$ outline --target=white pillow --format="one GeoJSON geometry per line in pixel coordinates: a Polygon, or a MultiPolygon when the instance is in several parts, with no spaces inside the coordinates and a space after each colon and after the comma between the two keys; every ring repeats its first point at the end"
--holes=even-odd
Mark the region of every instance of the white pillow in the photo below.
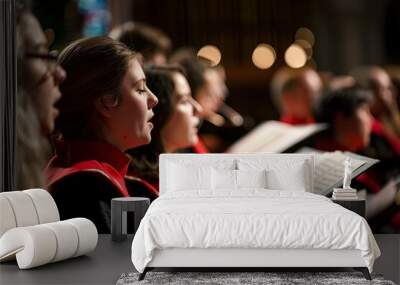
{"type": "Polygon", "coordinates": [[[218,169],[212,168],[212,186],[213,190],[236,190],[242,188],[267,188],[267,170],[240,170],[218,169]]]}
{"type": "Polygon", "coordinates": [[[212,185],[212,189],[216,190],[221,189],[230,190],[234,190],[237,188],[236,185],[236,170],[224,169],[220,169],[212,168],[211,174],[212,173],[211,177],[212,185]]]}
{"type": "Polygon", "coordinates": [[[267,169],[267,189],[279,190],[298,191],[311,191],[310,170],[311,172],[310,162],[306,160],[281,159],[273,161],[269,160],[269,161],[255,159],[253,160],[238,160],[238,170],[254,170],[267,169]]]}
{"type": "Polygon", "coordinates": [[[292,169],[286,174],[281,171],[275,170],[271,170],[267,172],[268,187],[271,189],[278,190],[301,191],[306,192],[308,187],[306,171],[301,167],[297,167],[292,169]]]}
{"type": "Polygon", "coordinates": [[[173,163],[168,163],[168,172],[167,185],[168,191],[181,191],[197,189],[211,189],[211,167],[201,166],[185,165],[173,163]]]}
{"type": "Polygon", "coordinates": [[[264,168],[264,170],[235,170],[236,174],[237,188],[268,188],[267,179],[267,172],[264,168]]]}

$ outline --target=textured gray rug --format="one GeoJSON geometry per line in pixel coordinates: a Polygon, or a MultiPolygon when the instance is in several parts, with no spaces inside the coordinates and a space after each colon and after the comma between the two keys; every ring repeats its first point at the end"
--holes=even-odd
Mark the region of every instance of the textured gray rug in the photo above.
{"type": "Polygon", "coordinates": [[[382,276],[378,275],[372,275],[373,281],[366,280],[360,272],[148,272],[144,280],[138,282],[138,273],[134,273],[122,274],[116,285],[129,285],[138,284],[142,285],[149,284],[155,284],[159,285],[168,284],[176,285],[191,284],[216,284],[230,285],[237,284],[280,284],[284,285],[305,284],[326,284],[330,285],[359,284],[363,284],[396,285],[392,281],[384,280],[382,276]]]}

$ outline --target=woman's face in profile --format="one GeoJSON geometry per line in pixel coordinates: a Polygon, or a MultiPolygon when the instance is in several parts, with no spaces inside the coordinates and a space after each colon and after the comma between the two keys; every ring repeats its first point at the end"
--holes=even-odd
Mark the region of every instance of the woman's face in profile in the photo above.
{"type": "Polygon", "coordinates": [[[58,114],[58,110],[55,107],[55,103],[60,99],[61,95],[59,88],[60,83],[64,80],[66,75],[64,70],[60,66],[56,64],[56,56],[49,55],[47,40],[36,18],[28,13],[22,14],[21,23],[22,42],[24,53],[23,58],[22,83],[23,89],[27,92],[31,99],[40,123],[43,133],[46,135],[52,132],[54,128],[54,121],[58,114]]]}
{"type": "Polygon", "coordinates": [[[166,149],[171,152],[176,151],[176,150],[189,147],[197,143],[198,137],[197,133],[199,121],[197,114],[201,112],[201,107],[192,97],[189,85],[185,77],[180,73],[174,71],[173,77],[175,93],[172,99],[173,105],[173,109],[170,117],[168,121],[161,131],[162,140],[166,149]]]}
{"type": "Polygon", "coordinates": [[[202,107],[202,111],[200,114],[201,118],[207,117],[218,111],[225,99],[227,94],[227,89],[225,83],[216,69],[207,69],[204,75],[205,84],[200,88],[196,95],[196,99],[202,107]]]}
{"type": "Polygon", "coordinates": [[[372,76],[372,87],[374,95],[370,103],[370,107],[373,114],[378,117],[383,115],[393,108],[396,104],[396,100],[395,93],[393,90],[393,85],[391,80],[388,74],[383,70],[378,69],[373,71],[372,76]]]}
{"type": "Polygon", "coordinates": [[[107,122],[108,127],[106,136],[108,136],[112,143],[121,149],[122,151],[142,145],[147,144],[151,141],[151,132],[153,125],[150,121],[154,114],[152,109],[158,102],[156,96],[147,88],[145,75],[137,59],[130,59],[129,66],[124,76],[121,85],[121,94],[117,105],[109,108],[107,122]]]}

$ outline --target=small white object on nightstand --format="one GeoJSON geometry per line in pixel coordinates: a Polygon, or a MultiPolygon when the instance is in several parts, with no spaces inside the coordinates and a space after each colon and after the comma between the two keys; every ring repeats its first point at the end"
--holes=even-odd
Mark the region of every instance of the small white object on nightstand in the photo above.
{"type": "Polygon", "coordinates": [[[343,188],[334,188],[333,194],[332,195],[332,199],[339,200],[356,200],[358,199],[357,192],[355,189],[351,188],[351,176],[352,172],[351,167],[351,161],[350,157],[347,157],[344,162],[344,167],[343,184],[343,188]]]}

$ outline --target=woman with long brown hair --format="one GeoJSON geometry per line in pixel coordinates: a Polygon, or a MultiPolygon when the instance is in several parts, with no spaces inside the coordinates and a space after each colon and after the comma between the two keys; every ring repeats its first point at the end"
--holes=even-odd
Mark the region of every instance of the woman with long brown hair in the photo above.
{"type": "Polygon", "coordinates": [[[149,88],[158,95],[159,103],[155,108],[154,129],[151,143],[128,151],[132,158],[128,173],[128,177],[129,184],[135,184],[138,188],[137,177],[143,181],[151,184],[147,188],[158,194],[158,182],[159,178],[158,169],[158,161],[160,153],[172,153],[192,146],[196,144],[198,140],[197,134],[199,122],[198,114],[202,111],[202,107],[195,101],[191,95],[191,90],[182,68],[172,65],[166,65],[162,66],[152,66],[145,68],[145,71],[149,88]]]}
{"type": "Polygon", "coordinates": [[[157,99],[146,86],[146,78],[134,52],[130,51],[125,45],[106,37],[97,37],[77,40],[64,49],[59,58],[59,63],[68,72],[68,79],[60,86],[64,95],[57,105],[61,113],[56,121],[56,131],[60,134],[55,140],[56,155],[50,161],[47,172],[50,191],[57,203],[62,219],[79,216],[91,219],[96,225],[99,232],[110,232],[110,200],[115,197],[132,196],[136,194],[127,188],[124,181],[129,161],[124,151],[150,142],[153,125],[150,120],[153,116],[152,108],[157,104],[157,99]]]}
{"type": "Polygon", "coordinates": [[[17,103],[16,114],[17,127],[16,131],[17,143],[16,149],[17,161],[17,189],[40,188],[45,186],[43,172],[50,153],[50,148],[48,137],[54,128],[54,121],[58,113],[54,105],[61,96],[59,88],[60,83],[64,80],[66,75],[64,70],[57,63],[57,58],[55,54],[49,52],[47,39],[37,19],[30,11],[28,7],[19,1],[17,5],[16,13],[18,84],[16,103],[17,103]]]}

